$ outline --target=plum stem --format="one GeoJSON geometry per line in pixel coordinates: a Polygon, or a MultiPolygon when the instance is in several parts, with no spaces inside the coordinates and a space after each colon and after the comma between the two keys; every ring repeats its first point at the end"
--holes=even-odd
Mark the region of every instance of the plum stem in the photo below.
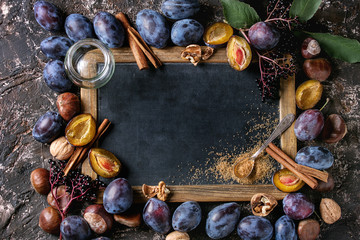
{"type": "Polygon", "coordinates": [[[330,100],[330,98],[327,98],[325,104],[321,107],[319,111],[321,111],[326,107],[330,100]]]}

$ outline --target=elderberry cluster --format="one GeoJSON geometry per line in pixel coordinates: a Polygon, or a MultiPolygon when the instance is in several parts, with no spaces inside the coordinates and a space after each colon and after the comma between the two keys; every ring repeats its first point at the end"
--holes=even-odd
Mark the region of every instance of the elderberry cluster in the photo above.
{"type": "Polygon", "coordinates": [[[280,79],[283,78],[285,79],[294,74],[296,68],[295,67],[294,60],[292,57],[288,58],[283,54],[278,52],[272,51],[260,56],[259,60],[260,72],[261,73],[260,78],[256,79],[257,84],[260,91],[260,95],[263,102],[267,99],[275,99],[279,97],[280,79]]]}
{"type": "Polygon", "coordinates": [[[287,27],[286,24],[280,19],[286,20],[291,19],[289,14],[291,5],[292,5],[292,0],[269,0],[269,3],[267,9],[267,14],[268,18],[266,19],[274,19],[273,24],[275,24],[277,28],[282,28],[287,27]]]}
{"type": "Polygon", "coordinates": [[[55,161],[49,158],[50,170],[50,183],[56,187],[64,184],[67,188],[67,192],[69,192],[73,198],[79,201],[92,201],[96,200],[96,196],[97,192],[100,187],[106,187],[105,183],[102,182],[98,179],[92,180],[90,176],[85,175],[81,174],[80,170],[71,170],[66,177],[63,172],[66,165],[66,161],[55,161]]]}

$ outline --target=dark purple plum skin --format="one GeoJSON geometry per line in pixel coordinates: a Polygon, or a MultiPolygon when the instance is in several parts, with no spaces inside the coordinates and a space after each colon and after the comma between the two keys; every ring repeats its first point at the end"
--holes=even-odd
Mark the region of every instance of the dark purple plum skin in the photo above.
{"type": "Polygon", "coordinates": [[[60,231],[64,240],[68,240],[72,239],[83,240],[89,239],[91,236],[91,230],[88,224],[84,218],[80,216],[74,215],[73,216],[69,216],[64,219],[61,223],[60,227],[60,231]]]}
{"type": "Polygon", "coordinates": [[[33,137],[38,141],[42,143],[49,143],[56,139],[59,135],[62,129],[63,125],[63,120],[60,115],[59,113],[52,111],[48,111],[38,119],[33,128],[32,133],[33,137]]]}
{"type": "Polygon", "coordinates": [[[206,232],[209,237],[213,239],[218,239],[223,238],[227,236],[233,232],[240,217],[240,206],[234,202],[222,204],[209,211],[206,223],[206,232]]]}
{"type": "Polygon", "coordinates": [[[63,26],[64,20],[62,12],[54,4],[44,1],[38,1],[34,4],[34,8],[33,8],[36,21],[40,24],[41,27],[48,31],[59,31],[63,29],[63,26]]]}
{"type": "Polygon", "coordinates": [[[80,14],[71,14],[66,18],[65,23],[65,30],[68,37],[75,42],[76,42],[83,39],[90,38],[96,38],[96,36],[94,30],[93,25],[90,20],[86,17],[80,14]]]}
{"type": "Polygon", "coordinates": [[[165,234],[170,231],[171,227],[171,214],[170,210],[168,206],[165,202],[160,200],[156,198],[150,198],[144,207],[143,212],[143,219],[146,225],[148,226],[155,231],[161,234],[165,234]]]}
{"type": "Polygon", "coordinates": [[[167,0],[163,2],[161,6],[161,10],[165,16],[166,17],[172,20],[179,20],[191,17],[195,15],[200,9],[200,4],[198,0],[167,0]]]}
{"type": "Polygon", "coordinates": [[[310,216],[314,211],[315,207],[313,203],[302,193],[289,193],[283,200],[283,209],[285,214],[291,218],[295,220],[301,220],[306,218],[310,216]]]}
{"type": "Polygon", "coordinates": [[[125,36],[125,32],[123,27],[119,21],[111,14],[107,12],[98,12],[95,16],[93,22],[95,33],[100,40],[101,41],[110,48],[115,48],[120,47],[123,45],[125,36]]]}
{"type": "Polygon", "coordinates": [[[41,51],[45,54],[47,58],[54,59],[60,59],[64,58],[69,48],[70,48],[73,43],[70,39],[65,37],[59,36],[52,36],[45,39],[41,42],[40,47],[41,51]]]}
{"type": "Polygon", "coordinates": [[[334,159],[333,155],[331,153],[327,148],[319,146],[306,146],[299,150],[295,158],[295,161],[299,164],[310,167],[320,170],[323,170],[329,168],[333,165],[334,159]]]}
{"type": "Polygon", "coordinates": [[[278,219],[275,224],[275,239],[278,240],[296,240],[297,238],[295,225],[293,220],[286,215],[284,215],[278,219]]]}
{"type": "Polygon", "coordinates": [[[251,240],[255,239],[260,240],[269,240],[272,238],[273,232],[273,227],[268,219],[262,217],[256,216],[247,216],[240,221],[237,227],[237,232],[241,239],[244,240],[251,240]]]}
{"type": "Polygon", "coordinates": [[[323,115],[319,110],[315,109],[309,109],[300,114],[296,121],[295,120],[294,131],[296,136],[298,140],[303,141],[309,141],[315,139],[321,132],[323,128],[324,124],[324,119],[323,115]]]}
{"type": "Polygon", "coordinates": [[[132,204],[133,200],[133,193],[131,185],[130,185],[126,179],[122,178],[118,178],[114,180],[106,187],[106,188],[104,192],[103,199],[103,203],[105,210],[111,214],[117,214],[122,213],[129,209],[132,204]]]}
{"type": "Polygon", "coordinates": [[[159,13],[153,10],[148,9],[144,9],[139,12],[136,17],[136,23],[137,29],[139,33],[145,42],[151,46],[158,48],[162,48],[166,47],[170,36],[170,31],[169,26],[165,18],[159,13]]]}
{"type": "Polygon", "coordinates": [[[62,61],[58,60],[55,60],[48,62],[45,67],[43,73],[43,77],[45,81],[49,88],[59,93],[62,93],[67,92],[71,90],[73,86],[73,83],[68,79],[65,71],[64,64],[62,61]]]}
{"type": "Polygon", "coordinates": [[[178,21],[173,24],[171,31],[171,39],[174,44],[178,46],[187,46],[191,44],[195,44],[199,42],[199,41],[202,37],[204,32],[204,28],[203,27],[198,21],[191,19],[184,19],[178,21]]]}
{"type": "Polygon", "coordinates": [[[112,240],[110,238],[102,236],[100,236],[100,237],[92,239],[93,240],[112,240]]]}
{"type": "Polygon", "coordinates": [[[183,203],[179,206],[177,208],[174,212],[172,218],[172,225],[174,230],[184,232],[188,232],[194,229],[200,224],[201,220],[201,208],[199,204],[197,202],[193,201],[188,201],[183,203]]]}
{"type": "Polygon", "coordinates": [[[252,45],[256,48],[260,50],[269,50],[275,47],[278,43],[280,39],[280,34],[278,30],[269,23],[262,22],[258,22],[251,26],[248,32],[248,36],[252,45]]]}

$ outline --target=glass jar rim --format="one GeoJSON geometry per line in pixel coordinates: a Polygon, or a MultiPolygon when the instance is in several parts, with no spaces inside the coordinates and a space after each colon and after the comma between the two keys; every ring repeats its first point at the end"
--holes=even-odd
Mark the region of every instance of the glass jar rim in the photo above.
{"type": "Polygon", "coordinates": [[[65,62],[65,69],[67,74],[70,75],[76,79],[76,81],[85,81],[90,84],[94,84],[102,79],[107,75],[109,71],[113,71],[114,59],[113,55],[110,49],[104,44],[100,40],[91,38],[80,40],[78,41],[70,47],[66,54],[64,62],[65,62]],[[104,66],[99,73],[97,73],[94,77],[88,78],[83,77],[75,68],[72,61],[72,58],[77,51],[81,48],[85,46],[90,46],[88,45],[95,47],[100,50],[104,58],[104,66]]]}

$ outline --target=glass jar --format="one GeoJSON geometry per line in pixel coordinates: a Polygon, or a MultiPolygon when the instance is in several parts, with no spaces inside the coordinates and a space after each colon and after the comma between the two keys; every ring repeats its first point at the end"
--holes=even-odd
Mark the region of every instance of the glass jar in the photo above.
{"type": "Polygon", "coordinates": [[[65,71],[69,79],[76,85],[83,88],[99,88],[105,85],[111,78],[114,72],[115,68],[115,62],[114,57],[110,49],[106,46],[100,41],[96,39],[85,39],[77,42],[69,48],[65,57],[64,65],[65,67],[65,71]]]}

